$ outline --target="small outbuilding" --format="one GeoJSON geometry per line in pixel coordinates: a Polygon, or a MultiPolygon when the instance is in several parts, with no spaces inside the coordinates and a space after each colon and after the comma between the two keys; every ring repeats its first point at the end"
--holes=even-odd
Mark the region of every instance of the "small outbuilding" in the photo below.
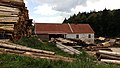
{"type": "Polygon", "coordinates": [[[94,32],[92,28],[91,28],[89,24],[71,24],[67,23],[69,24],[65,24],[51,23],[35,23],[35,34],[39,36],[37,37],[39,37],[43,40],[48,40],[52,38],[56,38],[60,37],[65,38],[80,39],[83,41],[90,43],[94,43],[94,32]]]}

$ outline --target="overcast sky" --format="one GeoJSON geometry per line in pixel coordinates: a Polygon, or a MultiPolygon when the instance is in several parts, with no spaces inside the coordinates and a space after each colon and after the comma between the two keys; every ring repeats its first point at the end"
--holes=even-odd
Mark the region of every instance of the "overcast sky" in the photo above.
{"type": "Polygon", "coordinates": [[[76,15],[79,12],[89,12],[94,10],[99,11],[105,9],[105,8],[113,10],[114,9],[120,9],[120,0],[25,0],[26,6],[28,7],[29,13],[30,18],[34,20],[34,22],[41,23],[62,23],[64,19],[64,18],[68,18],[75,13],[76,15]]]}

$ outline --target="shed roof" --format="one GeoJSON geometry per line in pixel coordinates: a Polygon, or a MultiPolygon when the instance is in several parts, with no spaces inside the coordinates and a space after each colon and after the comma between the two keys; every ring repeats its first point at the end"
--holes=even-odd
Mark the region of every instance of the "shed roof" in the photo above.
{"type": "Polygon", "coordinates": [[[35,23],[35,33],[38,34],[61,34],[74,33],[94,33],[94,32],[90,26],[89,24],[65,24],[51,23],[35,23]]]}

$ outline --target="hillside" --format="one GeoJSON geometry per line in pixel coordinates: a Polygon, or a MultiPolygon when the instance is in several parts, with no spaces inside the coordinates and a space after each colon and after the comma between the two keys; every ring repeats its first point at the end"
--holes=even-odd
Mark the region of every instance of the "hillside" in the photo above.
{"type": "Polygon", "coordinates": [[[70,18],[64,20],[63,23],[71,23],[82,24],[86,24],[86,23],[91,25],[91,26],[95,32],[95,35],[99,37],[100,36],[109,37],[113,37],[120,36],[120,29],[119,31],[120,27],[120,20],[119,22],[120,18],[120,9],[113,10],[103,9],[105,10],[101,11],[95,12],[97,11],[86,12],[80,13],[80,12],[76,15],[75,13],[72,17],[71,15],[70,18]]]}

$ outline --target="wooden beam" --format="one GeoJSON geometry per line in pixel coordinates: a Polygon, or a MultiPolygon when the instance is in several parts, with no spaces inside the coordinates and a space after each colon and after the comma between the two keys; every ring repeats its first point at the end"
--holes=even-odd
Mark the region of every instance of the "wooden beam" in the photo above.
{"type": "Polygon", "coordinates": [[[20,17],[0,17],[0,22],[18,22],[19,18],[20,17]]]}
{"type": "Polygon", "coordinates": [[[100,54],[100,59],[105,59],[116,60],[120,60],[120,57],[108,55],[104,54],[100,54]]]}
{"type": "Polygon", "coordinates": [[[0,24],[15,24],[17,22],[0,22],[0,24]]]}
{"type": "Polygon", "coordinates": [[[0,17],[19,17],[19,14],[13,14],[10,12],[0,12],[0,17]]]}
{"type": "Polygon", "coordinates": [[[42,53],[52,55],[56,54],[55,53],[55,52],[48,51],[36,49],[31,48],[23,46],[17,45],[11,44],[13,45],[9,44],[0,43],[0,47],[5,48],[16,50],[25,51],[37,53],[42,53]]]}
{"type": "Polygon", "coordinates": [[[8,16],[19,15],[19,13],[17,12],[10,12],[0,11],[0,16],[8,16]]]}
{"type": "Polygon", "coordinates": [[[0,0],[0,5],[11,7],[21,7],[19,8],[24,7],[25,7],[25,3],[23,2],[19,2],[7,0],[0,0]]]}
{"type": "Polygon", "coordinates": [[[115,56],[119,56],[120,58],[120,53],[118,52],[113,52],[101,50],[100,50],[96,53],[103,54],[115,56]]]}
{"type": "Polygon", "coordinates": [[[18,15],[1,15],[0,13],[0,17],[18,17],[18,15]]]}
{"type": "Polygon", "coordinates": [[[12,2],[10,1],[15,2],[25,2],[22,0],[1,0],[1,2],[12,2]]]}
{"type": "Polygon", "coordinates": [[[59,42],[55,42],[57,43],[56,46],[65,52],[66,52],[70,54],[80,54],[81,52],[75,49],[70,46],[66,46],[59,42]]]}
{"type": "Polygon", "coordinates": [[[0,11],[6,11],[15,12],[19,13],[21,11],[17,8],[14,8],[10,7],[0,6],[0,11]]]}
{"type": "Polygon", "coordinates": [[[13,31],[14,29],[14,24],[0,24],[0,29],[5,30],[13,31]]]}
{"type": "Polygon", "coordinates": [[[111,63],[116,64],[120,64],[120,60],[115,60],[105,59],[101,59],[102,62],[111,63]]]}

